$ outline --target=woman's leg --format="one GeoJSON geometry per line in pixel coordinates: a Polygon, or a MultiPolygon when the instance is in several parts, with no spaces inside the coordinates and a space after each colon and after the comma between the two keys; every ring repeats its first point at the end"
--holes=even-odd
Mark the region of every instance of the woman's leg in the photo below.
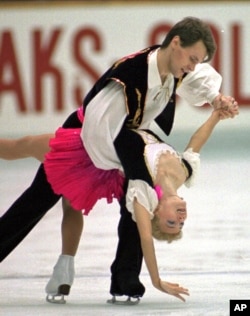
{"type": "Polygon", "coordinates": [[[62,254],[67,255],[75,256],[76,253],[78,248],[83,228],[84,221],[83,220],[83,216],[81,211],[77,211],[72,208],[68,200],[67,200],[63,198],[62,200],[63,212],[63,218],[61,227],[62,235],[62,254]]]}
{"type": "Polygon", "coordinates": [[[62,233],[62,252],[57,261],[56,265],[54,266],[53,273],[45,289],[47,296],[47,301],[54,303],[65,303],[64,296],[69,294],[71,287],[73,283],[75,274],[74,263],[74,257],[77,251],[81,236],[83,228],[83,216],[81,211],[77,211],[72,208],[68,200],[63,198],[62,202],[63,210],[63,217],[61,229],[62,233]]]}
{"type": "MultiPolygon", "coordinates": [[[[12,205],[0,219],[0,262],[6,258],[9,254],[26,236],[40,220],[50,208],[56,204],[60,197],[54,193],[50,185],[47,180],[43,165],[41,165],[34,180],[31,185],[12,205]]],[[[9,146],[6,142],[2,142],[2,146],[7,146],[10,156],[1,151],[2,158],[7,159],[15,159],[27,157],[28,150],[20,151],[14,151],[18,148],[14,146],[15,150],[9,146]]],[[[82,126],[82,124],[79,120],[76,111],[70,115],[63,125],[66,128],[78,128],[82,126]]],[[[74,253],[77,249],[76,244],[73,244],[72,253],[74,253]]],[[[41,158],[41,155],[34,154],[28,154],[28,156],[36,156],[41,158]]],[[[47,137],[47,143],[48,145],[48,140],[51,136],[51,135],[47,137]]],[[[71,264],[72,260],[70,258],[68,264],[71,264]]],[[[28,148],[32,149],[34,144],[28,148]]],[[[24,149],[22,144],[21,149],[24,149]]],[[[46,153],[49,150],[45,150],[46,153]]],[[[47,144],[41,142],[45,145],[47,144]]],[[[68,247],[63,247],[63,249],[68,247]]]]}
{"type": "Polygon", "coordinates": [[[31,157],[35,158],[43,163],[44,156],[49,150],[49,142],[50,138],[54,136],[54,134],[43,134],[40,135],[27,136],[15,139],[0,139],[0,158],[8,160],[13,160],[31,157]]]}
{"type": "MultiPolygon", "coordinates": [[[[56,264],[54,267],[53,273],[47,285],[45,290],[47,294],[47,301],[54,303],[65,303],[64,296],[69,294],[72,283],[73,284],[75,272],[74,269],[74,257],[77,251],[83,227],[83,217],[82,212],[76,211],[72,208],[67,200],[63,199],[62,203],[63,211],[63,217],[61,229],[62,237],[62,252],[58,259],[56,264]]],[[[80,128],[82,125],[77,116],[75,111],[66,121],[63,126],[65,128],[80,128]]]]}
{"type": "MultiPolygon", "coordinates": [[[[47,294],[52,295],[69,294],[69,291],[74,279],[74,259],[80,240],[83,227],[83,217],[82,212],[76,211],[72,208],[67,200],[63,199],[62,198],[63,216],[61,228],[62,236],[62,252],[54,269],[54,272],[46,287],[47,294]]],[[[28,136],[16,139],[0,139],[0,158],[12,160],[30,157],[33,157],[41,161],[43,161],[45,153],[49,151],[49,140],[54,134],[42,134],[44,135],[32,136],[28,136]]],[[[25,216],[23,211],[21,216],[25,216]]],[[[21,240],[23,235],[21,235],[19,240],[21,240]]]]}

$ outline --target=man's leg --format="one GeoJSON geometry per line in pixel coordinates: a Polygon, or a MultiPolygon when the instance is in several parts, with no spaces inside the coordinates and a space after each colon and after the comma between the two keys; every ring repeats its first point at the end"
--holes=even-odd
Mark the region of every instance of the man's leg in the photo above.
{"type": "MultiPolygon", "coordinates": [[[[121,210],[121,216],[118,228],[118,237],[119,239],[116,257],[111,267],[111,285],[110,292],[113,296],[114,294],[127,295],[133,297],[142,297],[145,291],[145,287],[139,282],[139,275],[141,270],[143,254],[142,253],[140,238],[136,223],[132,219],[131,215],[126,208],[126,198],[124,193],[124,197],[120,200],[121,210]]],[[[143,179],[146,181],[150,181],[151,177],[145,169],[143,162],[143,156],[145,148],[145,145],[140,136],[125,127],[124,126],[119,133],[114,142],[115,149],[118,156],[124,169],[125,177],[133,179],[143,179]]],[[[127,182],[124,187],[125,194],[127,190],[127,182]]]]}
{"type": "Polygon", "coordinates": [[[121,209],[121,216],[120,221],[118,227],[118,236],[119,240],[115,259],[111,266],[111,282],[110,293],[113,295],[126,295],[132,297],[142,297],[145,291],[145,288],[139,279],[139,275],[141,270],[143,256],[142,253],[140,239],[138,231],[136,224],[132,219],[131,214],[127,210],[125,206],[125,197],[120,201],[121,209]]]}
{"type": "Polygon", "coordinates": [[[55,205],[60,198],[60,196],[55,194],[51,188],[50,184],[47,181],[43,166],[42,164],[41,164],[35,177],[31,185],[12,205],[0,219],[0,261],[4,260],[9,254],[26,236],[46,213],[49,209],[55,205]]]}

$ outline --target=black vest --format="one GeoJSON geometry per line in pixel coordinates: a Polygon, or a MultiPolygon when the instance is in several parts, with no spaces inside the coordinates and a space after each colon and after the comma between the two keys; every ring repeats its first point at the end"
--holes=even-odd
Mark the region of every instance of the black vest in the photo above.
{"type": "MultiPolygon", "coordinates": [[[[147,166],[145,162],[145,148],[146,144],[143,138],[137,133],[131,129],[123,128],[115,139],[114,144],[115,149],[121,163],[123,167],[126,179],[130,179],[134,180],[139,179],[144,181],[153,187],[153,180],[147,166]]],[[[163,142],[159,137],[149,130],[144,130],[148,133],[154,136],[159,142],[163,142]]]]}
{"type": "MultiPolygon", "coordinates": [[[[115,63],[113,65],[110,69],[108,69],[96,83],[86,96],[83,102],[83,107],[86,108],[91,100],[95,97],[97,93],[107,85],[107,83],[113,80],[122,85],[126,96],[126,110],[128,114],[125,123],[126,127],[135,129],[139,127],[142,121],[146,95],[147,91],[148,63],[148,57],[149,53],[159,47],[159,45],[154,45],[156,46],[149,47],[134,54],[122,58],[115,63]]],[[[169,136],[174,120],[176,97],[176,88],[179,80],[175,79],[174,89],[168,103],[162,112],[155,120],[161,129],[169,136]]]]}

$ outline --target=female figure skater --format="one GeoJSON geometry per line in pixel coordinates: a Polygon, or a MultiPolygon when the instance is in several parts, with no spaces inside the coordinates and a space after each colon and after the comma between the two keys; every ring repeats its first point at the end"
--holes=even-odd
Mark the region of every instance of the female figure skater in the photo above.
{"type": "MultiPolygon", "coordinates": [[[[178,285],[162,281],[159,276],[154,249],[152,236],[158,239],[171,241],[180,238],[183,225],[187,215],[186,202],[179,197],[177,190],[185,182],[189,187],[193,182],[199,166],[199,157],[198,153],[209,137],[215,126],[220,121],[220,110],[214,111],[209,118],[193,135],[184,153],[180,155],[170,146],[164,143],[150,131],[122,129],[114,144],[118,156],[121,161],[121,169],[128,180],[128,188],[126,197],[128,210],[132,213],[133,218],[136,222],[140,236],[143,254],[153,285],[159,290],[175,296],[184,301],[183,295],[188,295],[188,290],[178,285]]],[[[61,149],[65,149],[65,145],[61,145],[65,138],[60,128],[56,138],[51,141],[52,151],[46,155],[45,168],[53,188],[58,185],[57,180],[62,179],[61,167],[57,157],[62,158],[61,149]]],[[[58,193],[70,200],[70,204],[77,210],[76,203],[79,203],[79,194],[68,195],[66,186],[62,183],[58,193]]],[[[86,200],[84,196],[81,202],[88,205],[89,195],[93,194],[93,200],[98,198],[95,192],[99,191],[103,198],[102,186],[106,186],[106,182],[100,181],[98,189],[94,180],[95,188],[94,193],[88,192],[86,200]]],[[[93,179],[91,169],[98,173],[104,173],[108,176],[109,171],[103,171],[89,165],[89,169],[85,169],[87,177],[93,179]]],[[[70,161],[74,152],[78,157],[79,145],[75,141],[75,148],[71,148],[70,161]]],[[[43,139],[44,148],[49,135],[37,137],[38,144],[43,139]]],[[[111,177],[118,179],[118,185],[122,178],[119,171],[111,177]]],[[[70,170],[69,177],[76,177],[70,170]]],[[[65,157],[63,170],[67,161],[67,157],[65,157]]],[[[31,156],[38,156],[34,152],[31,156]]],[[[36,142],[35,138],[29,140],[36,142]]],[[[76,135],[75,131],[71,132],[76,135]]],[[[84,157],[87,162],[88,158],[84,157]]]]}

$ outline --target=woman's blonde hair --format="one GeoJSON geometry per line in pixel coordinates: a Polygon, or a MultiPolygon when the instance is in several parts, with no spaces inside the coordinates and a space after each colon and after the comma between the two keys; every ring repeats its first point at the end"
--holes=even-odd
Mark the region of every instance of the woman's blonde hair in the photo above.
{"type": "Polygon", "coordinates": [[[181,239],[183,234],[182,235],[182,231],[178,232],[180,233],[173,234],[165,233],[160,230],[160,226],[159,219],[157,216],[153,216],[155,217],[151,220],[152,230],[152,236],[156,239],[160,241],[166,241],[169,243],[170,243],[175,240],[181,239]]]}

